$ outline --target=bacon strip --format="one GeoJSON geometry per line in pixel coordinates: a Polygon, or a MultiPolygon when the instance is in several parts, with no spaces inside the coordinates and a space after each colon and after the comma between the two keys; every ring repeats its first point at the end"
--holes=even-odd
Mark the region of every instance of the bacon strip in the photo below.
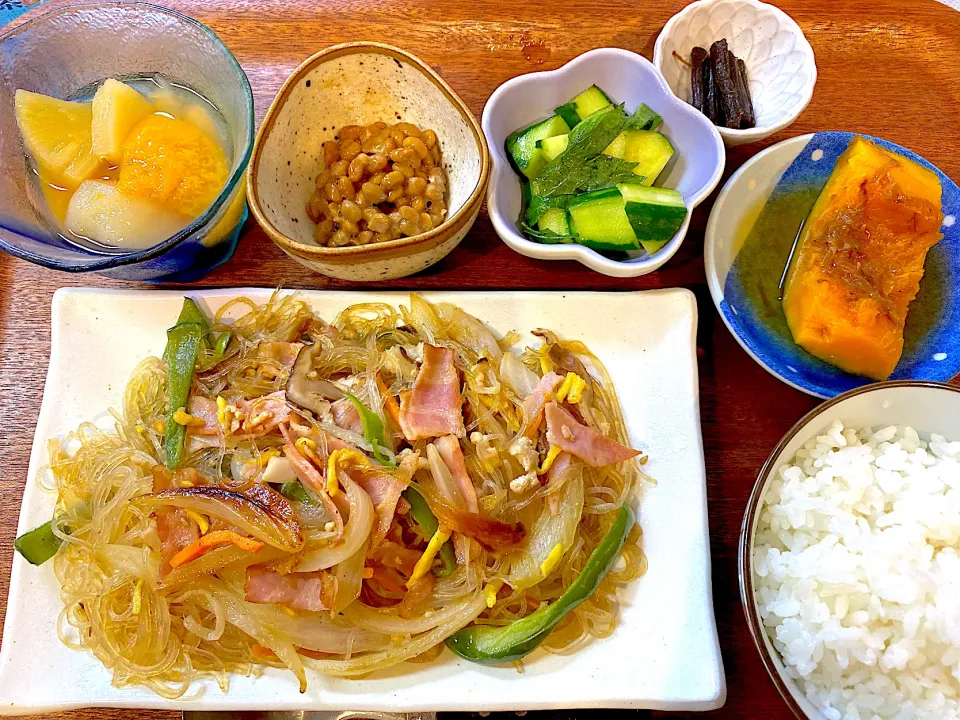
{"type": "Polygon", "coordinates": [[[220,436],[220,430],[217,402],[202,395],[191,395],[188,400],[187,407],[187,413],[196,418],[204,420],[204,426],[191,426],[186,429],[188,437],[193,435],[200,436],[220,436]]]}
{"type": "Polygon", "coordinates": [[[550,402],[545,407],[545,414],[547,425],[547,440],[551,445],[555,445],[579,458],[592,467],[599,467],[628,460],[640,454],[640,452],[624,446],[617,442],[576,421],[569,413],[554,402],[550,402]]]}
{"type": "Polygon", "coordinates": [[[467,470],[458,438],[453,435],[446,435],[436,440],[435,445],[444,463],[449,470],[457,486],[469,512],[478,513],[479,507],[475,488],[467,470]]]}
{"type": "Polygon", "coordinates": [[[423,615],[427,607],[426,603],[431,597],[434,586],[434,578],[431,572],[427,574],[415,581],[411,587],[406,591],[403,598],[397,608],[397,613],[402,618],[410,618],[423,615]]]}
{"type": "Polygon", "coordinates": [[[301,610],[317,612],[327,609],[326,600],[331,599],[332,591],[335,586],[335,580],[329,573],[322,571],[307,573],[292,573],[284,575],[260,566],[250,566],[246,572],[245,593],[247,602],[260,604],[273,603],[301,610]]]}
{"type": "Polygon", "coordinates": [[[352,479],[368,494],[375,509],[376,522],[371,534],[370,548],[374,549],[383,544],[391,528],[400,498],[417,468],[419,453],[415,451],[404,457],[396,474],[389,474],[377,468],[350,467],[346,471],[352,479]]]}
{"type": "Polygon", "coordinates": [[[361,435],[363,434],[363,428],[361,418],[357,409],[349,399],[343,398],[333,403],[330,409],[335,424],[339,427],[361,435]]]}
{"type": "Polygon", "coordinates": [[[538,384],[523,401],[524,420],[527,425],[526,436],[531,437],[535,436],[541,422],[541,415],[545,404],[552,399],[557,389],[563,380],[563,376],[553,372],[549,372],[541,378],[538,384]]]}
{"type": "MultiPolygon", "coordinates": [[[[170,562],[181,550],[199,539],[199,529],[196,522],[190,518],[183,509],[167,506],[159,506],[154,513],[157,526],[157,530],[161,545],[161,561],[158,578],[163,579],[172,569],[170,562]]],[[[152,468],[153,480],[153,491],[156,493],[176,487],[174,483],[172,474],[163,465],[156,465],[152,468]]]]}
{"type": "Polygon", "coordinates": [[[526,532],[521,523],[506,523],[483,514],[470,512],[449,505],[435,490],[419,484],[417,488],[426,501],[442,527],[461,534],[476,541],[488,551],[495,552],[517,544],[524,539],[526,532]]]}
{"type": "Polygon", "coordinates": [[[271,394],[248,400],[242,400],[237,403],[237,408],[246,414],[240,433],[255,436],[262,436],[274,430],[288,420],[291,411],[287,404],[284,392],[278,391],[271,394]]]}
{"type": "MultiPolygon", "coordinates": [[[[548,472],[546,481],[546,485],[557,482],[561,475],[571,466],[573,459],[570,453],[564,452],[560,452],[555,459],[548,472]]],[[[548,506],[552,515],[557,515],[559,511],[560,497],[560,492],[551,492],[546,498],[548,506]]],[[[541,483],[544,482],[541,475],[541,483]]]]}
{"type": "Polygon", "coordinates": [[[397,477],[368,468],[351,468],[346,471],[354,481],[369,495],[374,507],[376,521],[371,534],[371,547],[376,547],[382,543],[390,529],[396,510],[399,501],[406,484],[397,477]]]}
{"type": "Polygon", "coordinates": [[[306,458],[298,451],[285,426],[281,426],[281,431],[286,440],[283,449],[284,454],[293,467],[295,473],[302,484],[310,489],[321,501],[327,511],[333,518],[338,538],[342,537],[344,530],[344,523],[343,518],[333,501],[327,493],[324,477],[311,461],[306,458]]]}
{"type": "Polygon", "coordinates": [[[452,349],[423,344],[423,360],[412,391],[401,393],[400,410],[400,427],[408,442],[451,434],[461,436],[465,435],[461,404],[460,381],[454,362],[454,353],[452,349]]]}

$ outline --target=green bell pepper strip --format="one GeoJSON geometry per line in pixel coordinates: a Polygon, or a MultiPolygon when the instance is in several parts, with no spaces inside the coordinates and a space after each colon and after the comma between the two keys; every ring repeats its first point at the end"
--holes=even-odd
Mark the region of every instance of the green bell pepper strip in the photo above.
{"type": "Polygon", "coordinates": [[[344,390],[343,393],[355,407],[361,419],[364,437],[372,445],[374,458],[383,465],[396,466],[382,451],[386,446],[384,425],[381,417],[367,408],[356,396],[344,390]]]}
{"type": "Polygon", "coordinates": [[[223,357],[232,338],[232,333],[228,331],[220,334],[217,338],[213,348],[214,357],[219,360],[223,357]]]}
{"type": "Polygon", "coordinates": [[[521,659],[537,647],[568,612],[591,596],[614,563],[623,544],[635,521],[634,513],[627,505],[623,504],[611,529],[590,556],[583,570],[578,577],[554,603],[542,606],[532,614],[501,627],[489,625],[473,625],[462,629],[447,639],[446,644],[453,652],[467,660],[486,665],[505,663],[521,659]]]}
{"type": "Polygon", "coordinates": [[[174,417],[177,410],[186,407],[192,383],[198,352],[203,339],[203,329],[201,324],[195,322],[177,323],[168,333],[167,346],[164,355],[167,365],[168,388],[170,405],[166,424],[165,443],[166,465],[172,471],[183,462],[186,427],[175,422],[174,417]]]}
{"type": "MultiPolygon", "coordinates": [[[[227,331],[217,335],[211,331],[209,323],[203,312],[191,298],[185,297],[181,311],[176,324],[195,323],[199,324],[202,330],[204,347],[210,350],[214,359],[218,361],[223,357],[232,338],[232,333],[227,331]]],[[[163,355],[165,361],[170,350],[169,343],[163,355]]]]}
{"type": "Polygon", "coordinates": [[[62,542],[60,538],[53,533],[51,520],[23,534],[16,539],[14,544],[15,548],[29,563],[38,566],[44,563],[55,555],[62,542]]]}
{"type": "MultiPolygon", "coordinates": [[[[410,486],[403,491],[403,496],[410,505],[410,512],[415,522],[420,525],[428,538],[432,538],[438,529],[439,523],[426,501],[418,491],[410,486]]],[[[441,547],[439,555],[443,566],[435,566],[432,573],[437,577],[446,577],[452,574],[456,568],[456,563],[454,549],[451,541],[447,540],[441,547]]]]}
{"type": "Polygon", "coordinates": [[[192,323],[196,323],[202,326],[204,334],[209,333],[209,325],[206,317],[194,301],[190,297],[185,297],[180,315],[176,324],[192,323]]]}
{"type": "MultiPolygon", "coordinates": [[[[185,297],[183,303],[181,311],[175,326],[183,324],[195,323],[201,326],[202,335],[205,337],[209,331],[209,325],[207,320],[203,313],[194,301],[190,297],[185,297]]],[[[171,351],[171,345],[168,332],[168,341],[162,356],[165,361],[168,361],[168,356],[171,351]]]]}

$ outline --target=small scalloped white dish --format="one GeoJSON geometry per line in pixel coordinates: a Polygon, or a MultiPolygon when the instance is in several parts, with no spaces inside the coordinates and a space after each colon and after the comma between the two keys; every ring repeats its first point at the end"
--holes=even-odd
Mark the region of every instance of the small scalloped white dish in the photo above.
{"type": "Polygon", "coordinates": [[[755,0],[700,0],[690,4],[666,23],[655,44],[654,63],[676,95],[685,102],[691,99],[690,69],[673,56],[674,51],[686,59],[694,46],[708,48],[716,40],[726,37],[730,50],[745,63],[756,115],[756,127],[748,129],[717,128],[729,147],[761,140],[785,128],[795,120],[810,102],[816,82],[817,72],[813,50],[797,23],[787,14],[775,6],[755,0]]]}
{"type": "Polygon", "coordinates": [[[600,273],[615,277],[636,277],[655,271],[674,255],[686,235],[692,211],[717,185],[724,169],[725,153],[719,132],[706,117],[676,97],[652,63],[636,53],[616,48],[601,48],[584,53],[556,70],[522,75],[505,82],[491,96],[484,109],[481,124],[489,146],[492,160],[492,173],[487,196],[488,213],[498,236],[512,249],[525,256],[547,260],[575,260],[600,273]],[[516,227],[521,208],[521,180],[510,165],[505,149],[505,139],[514,131],[550,116],[557,108],[593,84],[599,85],[616,103],[624,103],[630,112],[644,102],[664,119],[658,130],[666,135],[675,148],[675,154],[655,184],[677,190],[683,195],[688,211],[682,226],[662,248],[652,255],[640,250],[631,252],[626,260],[615,260],[579,244],[542,244],[524,238],[516,227]]]}

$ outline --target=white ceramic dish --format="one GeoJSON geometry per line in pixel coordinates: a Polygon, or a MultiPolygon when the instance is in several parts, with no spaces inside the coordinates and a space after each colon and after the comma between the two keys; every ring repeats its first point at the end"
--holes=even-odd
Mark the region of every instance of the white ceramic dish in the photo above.
{"type": "Polygon", "coordinates": [[[492,173],[487,196],[488,213],[497,233],[506,244],[523,255],[540,259],[572,259],[606,275],[617,277],[636,277],[655,271],[674,255],[686,235],[692,211],[717,186],[724,167],[725,155],[719,132],[706,117],[675,97],[664,79],[649,61],[633,52],[612,48],[602,48],[582,54],[557,70],[520,75],[501,85],[488,100],[483,111],[482,125],[491,153],[492,173]],[[624,103],[631,113],[642,101],[663,117],[663,124],[658,130],[665,133],[677,151],[656,185],[678,190],[684,197],[688,210],[687,217],[676,235],[653,256],[638,250],[626,261],[612,260],[588,248],[575,244],[542,244],[525,239],[516,228],[521,206],[520,179],[513,170],[506,155],[504,144],[511,132],[550,116],[556,107],[567,102],[592,84],[598,84],[615,102],[624,103]]]}
{"type": "MultiPolygon", "coordinates": [[[[459,660],[447,650],[436,663],[404,666],[360,680],[335,679],[310,673],[308,691],[301,696],[292,673],[269,669],[259,678],[235,677],[226,696],[212,682],[176,701],[166,700],[139,687],[112,688],[108,671],[90,654],[70,650],[58,641],[55,624],[62,605],[51,565],[35,568],[15,556],[0,659],[0,712],[10,714],[46,713],[84,706],[217,710],[310,710],[481,711],[586,707],[703,710],[719,707],[725,700],[725,685],[713,613],[703,454],[699,423],[697,367],[695,353],[696,303],[690,291],[676,289],[641,293],[427,293],[428,299],[455,302],[501,332],[547,327],[585,341],[607,365],[622,400],[631,441],[652,457],[646,469],[660,481],[647,491],[639,510],[650,571],[622,592],[621,621],[611,638],[591,642],[575,654],[560,656],[538,652],[527,660],[522,676],[512,667],[485,667],[459,660]]],[[[53,295],[51,359],[19,522],[21,532],[49,519],[55,500],[37,485],[37,472],[47,461],[45,439],[75,428],[82,421],[104,417],[107,407],[118,407],[127,377],[142,357],[162,352],[166,330],[178,314],[182,300],[181,293],[64,289],[53,295]]],[[[348,304],[370,300],[366,292],[303,292],[315,310],[329,319],[348,304]]],[[[210,312],[240,294],[264,301],[270,290],[233,289],[189,293],[210,312]]],[[[406,293],[381,293],[383,302],[407,302],[406,293]]]]}
{"type": "Polygon", "coordinates": [[[927,439],[930,433],[937,433],[951,440],[960,439],[960,389],[937,383],[906,381],[895,381],[857,388],[820,405],[796,423],[778,444],[761,470],[747,505],[741,532],[739,554],[739,574],[741,598],[748,625],[768,673],[784,699],[798,718],[826,720],[825,716],[811,703],[793,680],[787,676],[782,660],[764,630],[753,596],[753,543],[767,485],[781,465],[787,463],[806,442],[838,420],[851,427],[901,425],[909,425],[927,439]]]}
{"type": "Polygon", "coordinates": [[[775,6],[754,0],[700,0],[689,5],[667,22],[655,43],[654,63],[679,99],[689,102],[691,95],[690,70],[672,55],[674,51],[686,59],[695,45],[707,48],[716,40],[726,37],[730,50],[745,63],[756,115],[756,127],[748,129],[718,128],[727,147],[758,141],[783,129],[792,123],[810,102],[816,82],[817,72],[813,51],[799,26],[791,17],[775,6]]]}

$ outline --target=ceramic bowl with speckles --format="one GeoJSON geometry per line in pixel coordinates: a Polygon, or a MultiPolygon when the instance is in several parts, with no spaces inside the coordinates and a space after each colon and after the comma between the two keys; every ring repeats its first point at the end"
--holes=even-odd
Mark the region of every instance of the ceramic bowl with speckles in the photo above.
{"type": "Polygon", "coordinates": [[[333,46],[309,58],[288,78],[271,105],[258,132],[247,179],[250,209],[265,231],[286,254],[311,269],[328,276],[355,281],[389,280],[417,273],[444,258],[464,237],[478,216],[488,179],[489,151],[479,123],[461,99],[435,71],[418,58],[402,50],[379,43],[358,42],[333,46]],[[306,204],[314,191],[314,179],[323,166],[323,143],[333,139],[344,125],[364,125],[380,121],[390,124],[405,121],[436,132],[442,148],[443,166],[448,178],[448,218],[431,231],[414,236],[362,246],[332,247],[320,246],[313,240],[315,225],[306,213],[306,204]]]}

